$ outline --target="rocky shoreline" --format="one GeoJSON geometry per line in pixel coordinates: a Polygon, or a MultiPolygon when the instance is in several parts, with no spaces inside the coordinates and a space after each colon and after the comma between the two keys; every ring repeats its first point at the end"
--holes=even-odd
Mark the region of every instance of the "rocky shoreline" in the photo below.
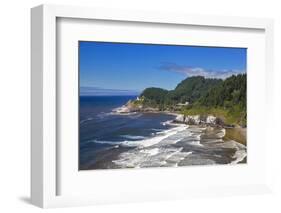
{"type": "Polygon", "coordinates": [[[208,125],[219,126],[223,126],[224,124],[222,120],[212,115],[205,116],[199,115],[188,115],[178,114],[174,121],[174,122],[178,123],[182,123],[190,125],[208,125]]]}
{"type": "Polygon", "coordinates": [[[144,105],[139,104],[135,104],[133,100],[132,102],[131,100],[129,101],[124,105],[120,107],[113,109],[113,112],[123,114],[125,114],[137,112],[159,112],[159,110],[158,108],[146,107],[142,106],[144,105]]]}
{"type": "Polygon", "coordinates": [[[128,101],[126,104],[113,110],[113,113],[122,114],[124,115],[134,113],[161,113],[170,114],[176,116],[176,118],[171,122],[178,124],[194,125],[208,127],[217,127],[226,129],[225,137],[223,137],[227,140],[234,140],[244,145],[246,145],[246,128],[242,128],[242,127],[229,124],[225,124],[221,118],[213,116],[214,115],[186,115],[179,113],[181,112],[162,111],[157,108],[149,107],[145,107],[141,104],[137,104],[136,105],[134,101],[128,101]]]}
{"type": "Polygon", "coordinates": [[[141,113],[163,113],[175,115],[176,117],[173,122],[176,123],[180,123],[190,125],[210,125],[222,127],[226,126],[227,127],[235,127],[233,126],[224,124],[223,120],[219,118],[212,115],[204,116],[206,115],[185,115],[178,112],[165,111],[161,111],[157,108],[149,107],[145,107],[142,105],[137,105],[132,101],[130,101],[123,106],[113,109],[113,113],[124,114],[128,114],[140,112],[141,113]]]}

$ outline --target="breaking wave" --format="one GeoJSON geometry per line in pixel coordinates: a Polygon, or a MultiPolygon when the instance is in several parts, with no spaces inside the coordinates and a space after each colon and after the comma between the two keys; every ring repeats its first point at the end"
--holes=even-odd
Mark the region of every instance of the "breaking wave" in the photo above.
{"type": "Polygon", "coordinates": [[[122,135],[120,136],[127,139],[138,140],[145,139],[146,137],[145,136],[141,136],[129,135],[122,135]]]}
{"type": "Polygon", "coordinates": [[[103,144],[110,144],[127,146],[134,147],[147,147],[152,146],[171,136],[176,134],[181,131],[185,130],[189,127],[185,125],[177,125],[179,126],[173,128],[161,131],[156,133],[156,136],[150,137],[148,138],[143,136],[125,135],[120,136],[127,139],[131,139],[132,140],[116,141],[110,141],[94,140],[89,141],[92,142],[103,144]]]}
{"type": "Polygon", "coordinates": [[[182,124],[173,124],[169,122],[166,122],[162,125],[170,125],[171,128],[157,132],[151,137],[131,135],[121,135],[125,140],[117,142],[115,141],[105,141],[93,140],[92,142],[104,144],[109,144],[120,147],[128,147],[125,152],[120,152],[117,159],[113,159],[112,162],[117,168],[133,168],[156,167],[174,167],[188,165],[199,165],[224,164],[236,164],[244,160],[247,155],[246,146],[232,140],[226,141],[222,141],[225,134],[225,129],[215,130],[208,134],[205,132],[206,128],[198,127],[192,127],[182,124]],[[222,150],[233,150],[233,156],[227,157],[220,154],[225,151],[222,150]]]}

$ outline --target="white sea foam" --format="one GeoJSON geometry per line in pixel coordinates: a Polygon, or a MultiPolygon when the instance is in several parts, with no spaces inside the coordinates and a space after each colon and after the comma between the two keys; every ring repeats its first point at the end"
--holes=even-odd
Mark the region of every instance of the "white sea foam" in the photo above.
{"type": "Polygon", "coordinates": [[[138,140],[144,139],[147,137],[142,136],[128,135],[122,135],[121,137],[129,139],[138,140]]]}
{"type": "Polygon", "coordinates": [[[162,122],[160,123],[164,126],[183,126],[188,127],[188,125],[179,123],[175,123],[174,120],[167,120],[169,121],[162,122]]]}
{"type": "Polygon", "coordinates": [[[113,115],[131,115],[138,114],[138,112],[131,112],[125,108],[123,107],[118,107],[114,109],[108,114],[113,115]]]}
{"type": "Polygon", "coordinates": [[[181,141],[182,139],[181,137],[180,139],[172,140],[172,144],[175,144],[181,141]]]}
{"type": "Polygon", "coordinates": [[[171,125],[173,124],[173,120],[167,120],[169,121],[162,122],[160,123],[164,126],[171,125]]]}
{"type": "Polygon", "coordinates": [[[202,146],[200,147],[204,146],[199,142],[201,141],[194,141],[190,142],[191,145],[198,146],[202,146]]]}
{"type": "Polygon", "coordinates": [[[125,141],[120,142],[116,141],[108,141],[94,140],[90,140],[89,142],[97,143],[102,144],[109,144],[116,145],[121,144],[125,141]]]}
{"type": "Polygon", "coordinates": [[[236,151],[234,155],[233,154],[233,158],[236,160],[234,160],[229,164],[236,164],[244,160],[244,159],[247,155],[246,148],[247,147],[242,144],[235,141],[231,141],[234,145],[234,146],[236,149],[236,151]]]}
{"type": "Polygon", "coordinates": [[[186,158],[188,156],[192,154],[191,150],[190,152],[178,152],[169,157],[166,161],[171,164],[172,163],[174,167],[177,167],[179,162],[180,162],[186,158]]]}
{"type": "Polygon", "coordinates": [[[244,159],[247,155],[245,150],[237,150],[234,155],[234,156],[232,157],[236,159],[234,160],[230,163],[231,165],[236,164],[244,160],[244,159]]]}
{"type": "Polygon", "coordinates": [[[128,152],[123,153],[120,155],[118,160],[112,162],[121,167],[130,167],[137,168],[161,166],[177,166],[177,164],[187,156],[191,154],[191,152],[181,152],[183,148],[166,148],[161,147],[157,148],[152,148],[138,149],[132,150],[128,152]]]}
{"type": "MultiPolygon", "coordinates": [[[[224,156],[216,155],[216,150],[222,150],[223,148],[234,149],[234,153],[232,157],[233,158],[231,164],[236,164],[242,161],[247,156],[246,147],[243,145],[234,141],[223,141],[220,137],[216,138],[206,138],[201,140],[201,135],[204,134],[204,128],[196,128],[198,127],[187,128],[189,126],[182,124],[172,126],[172,128],[157,132],[154,136],[147,138],[141,136],[123,135],[124,138],[128,139],[120,142],[100,141],[94,141],[92,142],[112,144],[122,146],[133,147],[125,152],[123,152],[119,155],[117,160],[112,161],[117,167],[126,168],[163,167],[176,167],[179,165],[197,165],[216,164],[216,160],[211,157],[209,158],[202,157],[201,159],[198,153],[201,149],[208,150],[215,155],[213,156],[219,158],[224,158],[224,156]],[[196,151],[193,154],[193,149],[189,144],[193,146],[196,151]],[[129,140],[130,139],[136,140],[135,141],[129,140]]],[[[223,131],[216,132],[216,136],[222,136],[225,132],[223,131]]]]}
{"type": "MultiPolygon", "coordinates": [[[[169,129],[161,131],[163,132],[158,132],[157,135],[149,138],[143,136],[123,135],[122,137],[126,138],[127,139],[136,140],[134,141],[127,140],[121,141],[112,141],[92,140],[88,142],[91,142],[103,144],[121,145],[125,146],[134,147],[149,147],[155,145],[159,143],[165,139],[173,135],[175,135],[179,132],[184,130],[188,128],[187,127],[186,125],[182,125],[169,129]]],[[[174,139],[176,140],[172,140],[171,143],[176,143],[181,140],[179,139],[174,139]]]]}
{"type": "Polygon", "coordinates": [[[159,148],[152,148],[154,149],[150,149],[140,150],[141,153],[145,153],[151,155],[149,156],[155,155],[159,153],[159,148]]]}
{"type": "Polygon", "coordinates": [[[81,124],[85,122],[93,120],[93,118],[91,117],[88,118],[80,121],[80,125],[81,124]]]}
{"type": "Polygon", "coordinates": [[[153,128],[150,130],[157,131],[163,131],[163,129],[159,129],[153,128]]]}
{"type": "Polygon", "coordinates": [[[230,163],[231,165],[236,164],[244,160],[244,159],[247,155],[247,150],[246,146],[233,140],[228,140],[230,141],[223,142],[219,144],[216,145],[216,146],[224,148],[234,149],[236,150],[233,156],[232,157],[234,160],[231,162],[230,163]]]}
{"type": "Polygon", "coordinates": [[[162,131],[161,133],[154,137],[145,139],[140,141],[131,141],[125,142],[122,144],[127,145],[132,145],[137,146],[135,145],[142,147],[147,147],[152,146],[171,136],[176,134],[181,131],[185,130],[188,127],[186,126],[179,126],[174,128],[162,131]]]}
{"type": "Polygon", "coordinates": [[[125,145],[132,145],[130,144],[139,145],[133,149],[123,153],[119,155],[119,159],[113,161],[117,166],[126,168],[130,167],[137,168],[149,167],[170,166],[177,166],[179,162],[192,153],[193,152],[183,152],[183,147],[172,147],[170,146],[180,141],[190,133],[186,131],[187,127],[186,125],[180,125],[171,129],[165,130],[161,132],[156,136],[152,138],[146,139],[139,141],[129,142],[125,145]]]}

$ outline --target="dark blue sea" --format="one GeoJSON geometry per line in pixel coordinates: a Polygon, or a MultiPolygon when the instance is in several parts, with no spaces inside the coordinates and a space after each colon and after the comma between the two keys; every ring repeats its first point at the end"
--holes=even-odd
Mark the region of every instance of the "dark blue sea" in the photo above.
{"type": "Polygon", "coordinates": [[[80,153],[80,165],[82,169],[92,164],[97,160],[95,156],[105,150],[109,150],[121,144],[138,142],[139,141],[151,137],[161,131],[168,129],[172,127],[162,124],[165,122],[173,119],[175,116],[171,115],[151,113],[142,114],[134,113],[127,115],[123,115],[112,113],[112,110],[125,104],[130,100],[136,99],[136,96],[81,96],[80,99],[80,153]]]}
{"type": "Polygon", "coordinates": [[[246,147],[234,141],[223,141],[221,136],[225,129],[214,129],[210,130],[205,127],[195,126],[190,127],[184,124],[175,124],[171,122],[175,117],[175,115],[160,113],[136,113],[122,114],[114,113],[113,109],[117,108],[125,104],[130,100],[135,100],[137,96],[80,96],[79,158],[79,170],[100,169],[133,168],[158,167],[173,167],[191,165],[200,165],[221,164],[236,163],[242,161],[246,155],[246,147]]]}

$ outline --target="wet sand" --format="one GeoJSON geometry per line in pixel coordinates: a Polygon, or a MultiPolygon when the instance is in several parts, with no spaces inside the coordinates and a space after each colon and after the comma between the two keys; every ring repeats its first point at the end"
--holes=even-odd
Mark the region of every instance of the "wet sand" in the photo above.
{"type": "Polygon", "coordinates": [[[246,132],[247,130],[248,129],[239,127],[236,127],[232,128],[226,128],[226,133],[223,139],[226,140],[233,140],[242,144],[246,146],[247,144],[247,136],[246,132]]]}

